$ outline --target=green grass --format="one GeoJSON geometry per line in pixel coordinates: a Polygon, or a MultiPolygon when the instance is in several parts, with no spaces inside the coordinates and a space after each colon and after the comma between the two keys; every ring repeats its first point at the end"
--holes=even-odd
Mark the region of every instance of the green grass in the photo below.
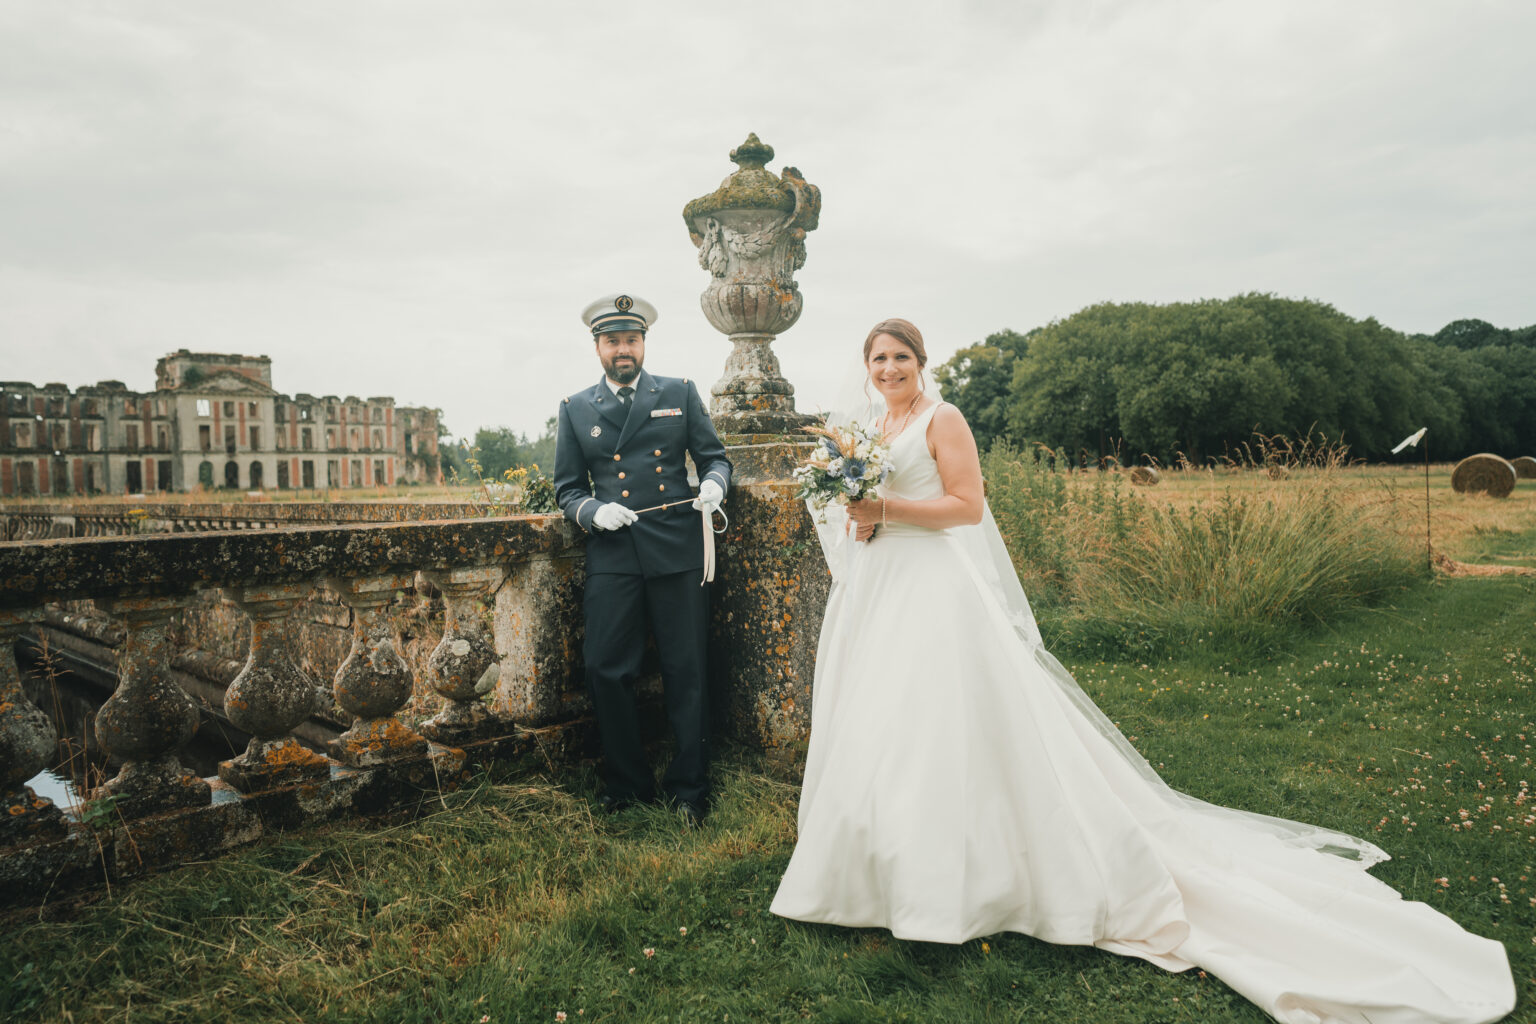
{"type": "MultiPolygon", "coordinates": [[[[721,801],[704,830],[685,833],[665,812],[642,810],[603,820],[588,811],[596,781],[584,767],[553,777],[485,774],[426,819],[302,832],[123,887],[80,908],[12,916],[0,954],[0,1012],[18,1020],[94,1022],[200,1020],[550,1022],[560,1010],[571,1021],[1049,1021],[1058,1024],[1133,1024],[1267,1020],[1213,977],[1168,974],[1142,962],[1007,934],[957,947],[898,941],[883,932],[788,923],[765,912],[793,844],[796,787],[745,752],[731,750],[718,766],[721,801]]],[[[1173,785],[1211,800],[1334,827],[1372,839],[1395,857],[1373,873],[1479,933],[1505,942],[1522,998],[1513,1021],[1536,1021],[1536,813],[1530,793],[1536,737],[1536,579],[1503,577],[1430,583],[1298,637],[1285,652],[1249,662],[1193,638],[1163,662],[1066,660],[1085,687],[1173,785]]]]}

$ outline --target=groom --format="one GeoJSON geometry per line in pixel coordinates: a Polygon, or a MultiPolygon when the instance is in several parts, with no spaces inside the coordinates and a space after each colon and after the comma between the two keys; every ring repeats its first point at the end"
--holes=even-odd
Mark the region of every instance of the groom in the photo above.
{"type": "Polygon", "coordinates": [[[647,331],[657,318],[656,309],[643,299],[620,294],[598,299],[581,316],[591,330],[604,375],[596,385],[567,397],[559,407],[554,481],[557,501],[565,515],[587,532],[584,604],[586,678],[596,717],[604,756],[602,806],[609,811],[656,800],[654,777],[644,755],[634,696],[649,627],[660,658],[665,709],[678,749],[661,782],[664,794],[691,826],[701,822],[708,809],[706,653],[709,587],[701,584],[704,561],[701,510],[712,514],[724,499],[732,468],[694,385],[685,378],[655,377],[643,371],[647,331]],[[691,454],[700,482],[696,498],[689,486],[685,456],[691,454]]]}

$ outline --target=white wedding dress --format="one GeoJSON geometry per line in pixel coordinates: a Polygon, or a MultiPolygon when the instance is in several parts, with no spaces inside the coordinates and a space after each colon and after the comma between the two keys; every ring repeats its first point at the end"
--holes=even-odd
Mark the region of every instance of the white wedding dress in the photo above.
{"type": "MultiPolygon", "coordinates": [[[[1514,984],[1503,945],[1471,934],[1425,904],[1405,900],[1364,870],[1388,856],[1372,844],[1340,833],[1205,803],[1170,789],[1096,708],[1062,666],[1044,649],[1010,566],[996,558],[1000,542],[989,516],[982,526],[943,531],[891,523],[869,543],[837,542],[827,550],[834,577],[816,661],[811,735],[799,813],[799,840],[771,908],[778,915],[803,921],[889,929],[897,938],[956,943],[1007,930],[1057,943],[1090,944],[1176,971],[1199,965],[1285,1024],[1410,1024],[1496,1021],[1514,1006],[1514,984]]],[[[924,437],[935,406],[916,418],[892,445],[887,495],[916,499],[940,498],[944,489],[924,437]]]]}

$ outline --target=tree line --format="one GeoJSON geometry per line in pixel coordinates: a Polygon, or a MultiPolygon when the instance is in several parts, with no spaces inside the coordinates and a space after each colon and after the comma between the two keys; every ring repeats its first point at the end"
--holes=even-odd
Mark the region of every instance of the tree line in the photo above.
{"type": "Polygon", "coordinates": [[[1167,304],[1103,303],[1023,334],[1007,329],[959,351],[934,372],[944,397],[963,411],[984,450],[997,440],[1043,443],[1085,460],[1113,454],[1127,463],[1147,454],[1167,464],[1181,453],[1197,464],[1221,456],[1260,434],[1296,437],[1312,434],[1346,442],[1356,457],[1383,459],[1398,441],[1426,426],[1435,459],[1453,459],[1484,450],[1509,457],[1536,453],[1536,325],[1507,330],[1476,319],[1454,321],[1433,335],[1409,335],[1385,327],[1373,318],[1358,321],[1321,302],[1252,293],[1231,298],[1167,304]]]}
{"type": "Polygon", "coordinates": [[[445,475],[472,482],[477,478],[469,462],[472,456],[479,464],[481,477],[491,481],[501,481],[508,470],[537,466],[544,475],[552,475],[554,470],[556,418],[551,416],[546,422],[543,432],[535,438],[505,426],[477,429],[473,439],[445,440],[440,443],[445,475]]]}

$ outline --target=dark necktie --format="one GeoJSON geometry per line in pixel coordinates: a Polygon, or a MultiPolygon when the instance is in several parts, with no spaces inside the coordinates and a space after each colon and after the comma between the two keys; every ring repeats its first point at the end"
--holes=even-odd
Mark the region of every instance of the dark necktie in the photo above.
{"type": "Polygon", "coordinates": [[[630,386],[625,386],[618,389],[617,395],[619,400],[627,412],[631,406],[635,389],[630,386]]]}

